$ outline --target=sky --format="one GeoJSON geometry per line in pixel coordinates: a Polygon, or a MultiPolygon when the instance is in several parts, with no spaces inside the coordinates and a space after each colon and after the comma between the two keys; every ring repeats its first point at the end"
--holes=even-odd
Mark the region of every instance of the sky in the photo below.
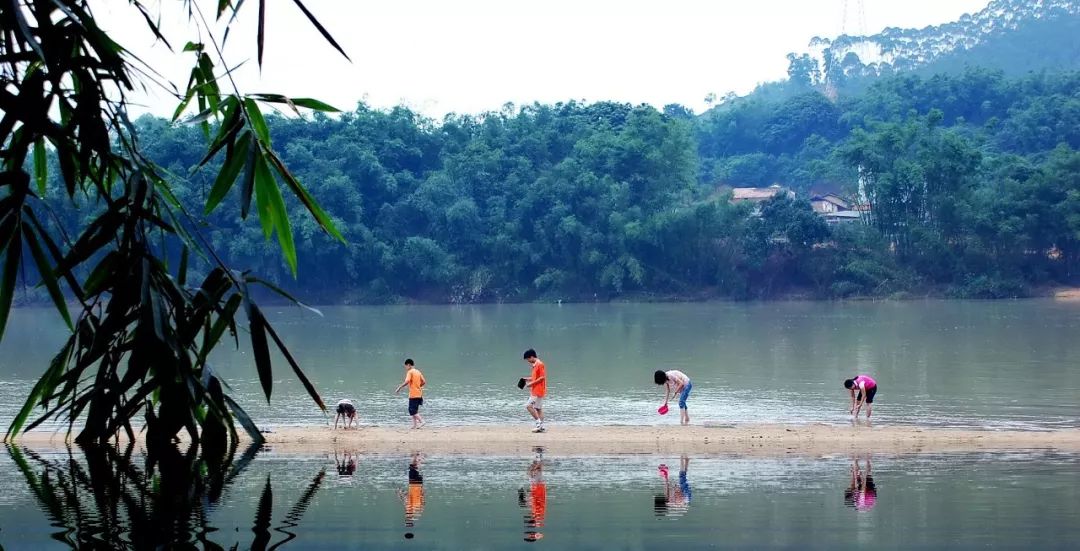
{"type": "MultiPolygon", "coordinates": [[[[948,22],[984,8],[988,0],[543,0],[303,0],[352,58],[348,62],[325,42],[292,1],[267,0],[265,60],[260,72],[256,60],[257,1],[246,2],[223,51],[230,65],[243,64],[234,73],[241,92],[274,92],[296,97],[315,97],[349,111],[360,101],[381,109],[403,104],[437,120],[452,112],[473,114],[501,108],[505,104],[552,103],[571,100],[647,103],[659,107],[676,102],[701,113],[707,94],[747,93],[760,83],[785,78],[788,52],[805,52],[811,37],[880,32],[884,27],[921,27],[948,22]]],[[[155,41],[127,0],[105,0],[95,9],[104,29],[178,87],[186,83],[192,54],[173,53],[155,41]]],[[[193,36],[186,12],[179,11],[180,2],[160,0],[162,29],[178,51],[193,36]]],[[[135,95],[136,111],[170,116],[177,103],[174,96],[153,90],[135,95]]],[[[216,1],[197,0],[211,17],[216,1]]]]}

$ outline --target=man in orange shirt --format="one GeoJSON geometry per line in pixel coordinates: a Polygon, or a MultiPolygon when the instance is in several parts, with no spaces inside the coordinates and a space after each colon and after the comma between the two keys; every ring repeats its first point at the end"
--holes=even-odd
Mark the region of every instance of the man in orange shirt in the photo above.
{"type": "Polygon", "coordinates": [[[423,393],[422,388],[426,385],[426,381],[422,373],[416,368],[412,359],[406,359],[404,363],[405,373],[405,378],[402,384],[397,387],[395,394],[399,393],[401,389],[408,385],[409,393],[408,412],[413,421],[412,429],[420,429],[425,423],[419,412],[419,408],[423,403],[423,393]]]}
{"type": "Polygon", "coordinates": [[[533,349],[527,349],[523,356],[524,360],[532,366],[531,376],[525,379],[526,385],[530,391],[530,396],[526,404],[526,408],[536,422],[535,427],[532,432],[540,433],[545,431],[543,409],[543,400],[546,395],[546,368],[533,349]]]}

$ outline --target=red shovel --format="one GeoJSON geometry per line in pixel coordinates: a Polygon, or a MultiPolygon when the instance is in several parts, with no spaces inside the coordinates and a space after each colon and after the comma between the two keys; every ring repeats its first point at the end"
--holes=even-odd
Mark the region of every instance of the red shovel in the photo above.
{"type": "Polygon", "coordinates": [[[660,415],[665,415],[668,413],[669,409],[668,404],[665,404],[661,406],[657,410],[660,415]]]}

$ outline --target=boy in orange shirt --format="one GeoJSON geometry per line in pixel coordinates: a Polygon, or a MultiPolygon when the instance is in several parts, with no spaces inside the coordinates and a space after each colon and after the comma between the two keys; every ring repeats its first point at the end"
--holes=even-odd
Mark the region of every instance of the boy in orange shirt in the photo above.
{"type": "Polygon", "coordinates": [[[426,384],[426,380],[421,372],[416,368],[412,359],[406,359],[404,363],[405,372],[405,380],[395,389],[395,394],[399,393],[401,389],[408,385],[409,389],[409,395],[408,412],[413,421],[412,429],[418,429],[426,424],[419,413],[419,407],[423,404],[422,389],[426,384]]]}
{"type": "Polygon", "coordinates": [[[525,379],[526,385],[530,391],[530,396],[526,404],[526,409],[537,423],[532,432],[538,433],[545,432],[543,409],[543,400],[546,395],[546,368],[533,349],[527,349],[523,356],[524,360],[532,366],[531,376],[525,379]]]}

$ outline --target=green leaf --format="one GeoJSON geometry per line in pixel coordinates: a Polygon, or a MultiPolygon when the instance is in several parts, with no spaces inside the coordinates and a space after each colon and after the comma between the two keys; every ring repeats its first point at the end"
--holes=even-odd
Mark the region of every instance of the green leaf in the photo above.
{"type": "Polygon", "coordinates": [[[248,116],[249,121],[255,134],[264,145],[270,146],[270,136],[267,124],[255,100],[251,98],[245,98],[243,102],[245,110],[248,116]]]}
{"type": "Polygon", "coordinates": [[[255,161],[258,150],[258,147],[249,147],[248,159],[245,164],[245,171],[243,177],[243,184],[241,190],[241,199],[240,203],[241,209],[241,218],[245,220],[250,209],[251,200],[254,188],[255,174],[255,161]]]}
{"type": "Polygon", "coordinates": [[[225,161],[208,196],[204,214],[209,215],[224,198],[235,183],[236,179],[245,163],[249,158],[248,154],[253,138],[250,132],[245,131],[238,139],[236,145],[232,151],[227,152],[225,161]]]}
{"type": "Polygon", "coordinates": [[[44,199],[48,177],[48,167],[45,143],[43,138],[39,138],[34,144],[33,159],[35,179],[39,195],[44,199]]]}
{"type": "Polygon", "coordinates": [[[275,168],[294,194],[315,218],[324,231],[339,241],[345,243],[345,239],[322,208],[287,168],[283,162],[272,152],[268,152],[269,157],[275,168]]]}
{"type": "Polygon", "coordinates": [[[64,320],[69,329],[73,331],[74,327],[63,295],[59,287],[51,266],[30,225],[23,225],[23,231],[25,239],[37,266],[39,274],[58,312],[64,320]]]}
{"type": "Polygon", "coordinates": [[[303,107],[317,111],[328,112],[340,112],[340,110],[319,100],[312,98],[292,98],[291,102],[297,106],[303,107]]]}
{"type": "Polygon", "coordinates": [[[257,54],[260,71],[263,64],[263,59],[265,36],[265,0],[259,0],[258,24],[257,33],[257,54]]]}
{"type": "Polygon", "coordinates": [[[308,19],[316,28],[324,38],[326,40],[349,61],[352,61],[340,45],[336,42],[330,34],[300,0],[294,0],[294,2],[301,10],[308,19]]]}
{"type": "Polygon", "coordinates": [[[224,398],[228,406],[241,425],[255,444],[262,444],[265,440],[257,427],[250,417],[236,401],[227,394],[224,394],[224,398]]]}
{"type": "MultiPolygon", "coordinates": [[[[224,333],[225,329],[233,325],[235,321],[235,314],[242,300],[241,294],[233,294],[229,299],[205,337],[205,342],[203,348],[204,354],[206,354],[215,347],[224,333]]],[[[201,359],[205,361],[205,355],[201,359]]]]}
{"type": "Polygon", "coordinates": [[[260,382],[269,405],[273,381],[271,362],[265,328],[266,324],[260,309],[245,296],[249,325],[252,349],[260,382]]]}
{"type": "Polygon", "coordinates": [[[264,238],[268,239],[277,223],[274,218],[276,210],[272,206],[271,194],[276,192],[280,195],[277,184],[262,155],[260,150],[255,159],[255,191],[259,220],[262,227],[264,238]]]}
{"type": "Polygon", "coordinates": [[[177,273],[178,275],[177,279],[180,286],[184,286],[186,283],[188,267],[189,255],[190,250],[186,244],[182,248],[180,261],[177,273]]]}
{"type": "Polygon", "coordinates": [[[22,242],[17,235],[13,235],[8,243],[1,249],[5,251],[5,262],[0,280],[0,340],[2,340],[10,312],[13,300],[22,248],[22,242]]]}
{"type": "Polygon", "coordinates": [[[75,345],[76,336],[71,336],[61,350],[52,360],[48,369],[34,386],[20,410],[13,420],[6,433],[5,440],[17,436],[23,427],[30,414],[39,403],[42,397],[51,395],[59,381],[75,345]]]}
{"type": "Polygon", "coordinates": [[[302,384],[309,395],[322,410],[326,413],[326,406],[318,392],[302,370],[290,352],[270,324],[266,323],[265,328],[276,344],[281,352],[292,368],[295,374],[302,384]]]}
{"type": "Polygon", "coordinates": [[[204,47],[202,43],[188,41],[185,45],[182,51],[185,52],[195,52],[202,51],[203,47],[204,47]]]}
{"type": "MultiPolygon", "coordinates": [[[[284,201],[279,189],[267,166],[265,173],[271,177],[272,183],[268,189],[268,195],[270,202],[270,207],[273,211],[275,227],[280,246],[294,278],[297,274],[297,254],[290,222],[284,201]]],[[[262,166],[266,166],[264,161],[262,166]]]]}

